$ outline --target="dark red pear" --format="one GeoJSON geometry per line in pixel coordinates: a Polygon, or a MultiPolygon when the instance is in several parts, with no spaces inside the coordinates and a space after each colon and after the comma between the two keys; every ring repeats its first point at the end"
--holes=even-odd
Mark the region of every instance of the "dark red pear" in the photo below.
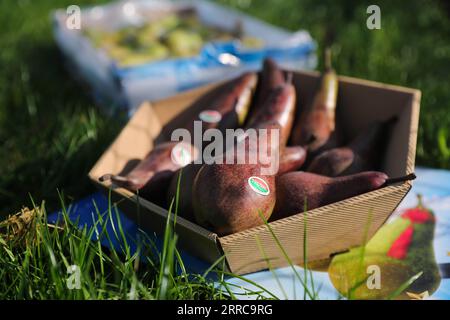
{"type": "Polygon", "coordinates": [[[283,148],[287,143],[293,124],[296,105],[296,92],[294,86],[290,83],[285,83],[271,91],[267,98],[258,108],[249,120],[246,128],[260,129],[268,123],[273,123],[279,125],[280,129],[280,144],[283,148]]]}
{"type": "MultiPolygon", "coordinates": [[[[204,164],[200,164],[191,163],[185,167],[180,169],[172,178],[170,185],[168,189],[167,199],[169,204],[174,198],[176,202],[177,189],[178,191],[178,214],[187,219],[192,221],[196,221],[195,216],[193,213],[193,203],[192,199],[194,182],[199,170],[204,164]]],[[[225,162],[227,153],[218,155],[214,158],[222,157],[224,160],[221,162],[225,162]]],[[[286,159],[286,162],[290,161],[291,162],[300,161],[291,156],[291,159],[286,159]]],[[[232,163],[236,163],[237,152],[232,163]]],[[[243,142],[243,137],[238,140],[243,142]]],[[[243,160],[247,162],[248,157],[243,160]]],[[[205,166],[209,166],[210,164],[205,164],[205,166]]],[[[288,165],[293,166],[290,162],[288,165]]],[[[237,145],[233,146],[237,149],[237,145]]],[[[245,151],[249,152],[249,148],[245,151]]]]}
{"type": "Polygon", "coordinates": [[[230,128],[235,128],[243,125],[248,114],[254,92],[255,91],[258,79],[256,73],[246,73],[232,82],[231,87],[228,93],[224,93],[220,100],[211,105],[211,110],[217,110],[221,115],[221,120],[217,126],[212,125],[208,120],[207,117],[201,116],[206,112],[204,111],[198,115],[198,118],[208,125],[210,127],[215,127],[223,131],[230,128]]]}
{"type": "Polygon", "coordinates": [[[301,112],[299,119],[294,126],[291,139],[292,145],[299,145],[307,148],[308,152],[312,154],[327,143],[335,130],[335,115],[337,99],[338,85],[338,78],[331,66],[330,50],[326,54],[325,70],[321,78],[319,88],[315,95],[311,104],[307,105],[305,109],[301,112]]]}
{"type": "Polygon", "coordinates": [[[291,215],[304,212],[306,203],[307,210],[310,210],[333,203],[380,188],[386,183],[388,177],[385,173],[379,172],[364,172],[347,176],[332,178],[312,173],[297,171],[299,172],[291,172],[278,177],[276,182],[277,194],[277,198],[276,207],[272,215],[271,220],[275,220],[287,217],[291,215]]]}
{"type": "Polygon", "coordinates": [[[255,137],[248,136],[238,142],[233,150],[232,158],[233,162],[229,160],[229,150],[224,154],[222,163],[206,164],[201,167],[194,181],[193,196],[193,204],[196,221],[203,226],[220,235],[225,235],[241,231],[264,223],[263,217],[268,220],[274,207],[276,198],[275,183],[275,177],[278,170],[278,166],[271,167],[275,161],[279,161],[279,145],[278,132],[272,141],[273,129],[279,129],[276,124],[269,123],[261,126],[268,129],[267,139],[263,139],[261,134],[255,137]],[[262,161],[261,156],[264,152],[269,162],[262,161]],[[240,165],[239,158],[247,160],[240,165]],[[257,159],[254,162],[248,159],[257,159]]]}
{"type": "Polygon", "coordinates": [[[257,107],[263,104],[269,96],[270,92],[285,83],[286,81],[283,71],[274,60],[270,58],[266,58],[263,62],[263,66],[259,78],[259,83],[256,92],[255,106],[257,107]]]}
{"type": "Polygon", "coordinates": [[[191,163],[186,166],[178,170],[178,172],[172,177],[170,185],[168,189],[167,202],[170,204],[173,200],[175,205],[179,206],[177,210],[178,215],[191,221],[195,223],[195,217],[193,212],[192,195],[193,186],[195,178],[202,165],[198,164],[191,163]],[[177,198],[176,198],[178,190],[178,202],[176,205],[177,198]]]}
{"type": "Polygon", "coordinates": [[[184,142],[167,142],[158,145],[142,160],[129,172],[125,175],[120,175],[106,174],[99,179],[102,181],[111,180],[116,186],[125,188],[131,191],[136,192],[152,201],[159,201],[165,198],[168,186],[175,172],[193,161],[200,155],[196,147],[184,142]]]}
{"type": "MultiPolygon", "coordinates": [[[[355,163],[355,154],[353,150],[348,147],[339,147],[341,148],[336,148],[325,151],[313,159],[310,165],[308,166],[306,171],[327,176],[331,177],[335,177],[340,175],[349,168],[355,163]]],[[[358,172],[365,171],[363,170],[359,170],[358,172]]]]}
{"type": "Polygon", "coordinates": [[[220,235],[225,235],[238,232],[249,228],[263,224],[260,214],[267,219],[270,217],[275,204],[275,180],[274,176],[267,176],[261,175],[259,166],[255,165],[239,165],[243,169],[238,171],[234,165],[222,164],[224,165],[204,165],[199,172],[197,176],[194,188],[194,212],[198,223],[215,232],[220,235]]]}
{"type": "Polygon", "coordinates": [[[307,153],[306,149],[300,146],[292,146],[290,147],[286,147],[282,153],[279,166],[278,175],[282,175],[282,174],[296,170],[302,167],[306,159],[307,153]]]}
{"type": "MultiPolygon", "coordinates": [[[[251,119],[251,128],[249,124],[246,129],[265,129],[269,130],[274,129],[278,130],[281,137],[276,143],[277,149],[284,148],[292,126],[295,107],[295,90],[291,83],[287,84],[283,82],[280,86],[270,92],[268,97],[251,119]]],[[[193,221],[192,188],[193,182],[200,167],[197,165],[191,164],[183,169],[181,174],[178,210],[179,214],[193,221]]],[[[169,202],[175,196],[178,184],[178,174],[172,178],[171,185],[168,192],[169,202]]],[[[286,165],[294,167],[302,160],[298,158],[304,155],[297,150],[297,154],[293,155],[288,159],[286,165]]],[[[252,147],[245,150],[249,153],[256,154],[257,150],[252,150],[252,147]]],[[[242,164],[235,167],[237,171],[242,171],[242,164]]],[[[233,163],[237,163],[237,160],[233,161],[233,163]]],[[[217,158],[221,155],[215,155],[217,158]]]]}
{"type": "Polygon", "coordinates": [[[307,171],[332,177],[344,175],[348,175],[364,171],[376,170],[380,166],[385,150],[386,144],[392,124],[397,120],[395,118],[384,123],[380,122],[376,122],[371,125],[365,130],[360,133],[350,144],[344,147],[334,148],[326,151],[315,157],[307,169],[307,171]]]}
{"type": "Polygon", "coordinates": [[[269,97],[249,121],[246,133],[234,147],[226,151],[222,156],[222,163],[216,163],[202,166],[195,179],[193,191],[193,205],[196,221],[202,225],[221,235],[238,232],[264,223],[261,215],[267,220],[270,216],[275,204],[275,178],[279,169],[280,154],[284,149],[292,126],[296,93],[291,83],[286,83],[271,92],[269,97]]]}
{"type": "Polygon", "coordinates": [[[236,128],[243,125],[248,113],[249,109],[258,80],[256,73],[245,73],[239,77],[223,84],[202,96],[189,107],[172,119],[168,124],[163,127],[160,135],[157,140],[160,141],[166,141],[171,140],[171,135],[175,129],[183,128],[188,130],[192,138],[194,131],[194,121],[202,121],[202,133],[208,129],[215,128],[223,131],[226,129],[236,128]]]}

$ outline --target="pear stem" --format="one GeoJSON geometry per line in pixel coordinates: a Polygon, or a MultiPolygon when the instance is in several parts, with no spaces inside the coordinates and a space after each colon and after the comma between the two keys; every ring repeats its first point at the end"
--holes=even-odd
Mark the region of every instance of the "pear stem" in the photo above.
{"type": "Polygon", "coordinates": [[[111,180],[112,176],[112,174],[106,174],[98,178],[100,182],[102,182],[106,181],[111,180]]]}
{"type": "Polygon", "coordinates": [[[417,207],[422,208],[423,208],[423,198],[422,194],[418,193],[420,194],[417,194],[417,197],[418,203],[417,207]]]}
{"type": "Polygon", "coordinates": [[[399,183],[416,179],[416,175],[413,173],[411,173],[405,176],[400,177],[390,178],[386,180],[383,186],[388,186],[390,185],[399,183]]]}
{"type": "Polygon", "coordinates": [[[98,178],[100,182],[108,181],[113,179],[117,181],[123,182],[127,182],[130,180],[125,177],[118,175],[106,174],[98,178]]]}
{"type": "Polygon", "coordinates": [[[325,50],[325,59],[324,63],[325,71],[328,71],[332,69],[331,56],[331,48],[329,47],[328,46],[325,50]]]}

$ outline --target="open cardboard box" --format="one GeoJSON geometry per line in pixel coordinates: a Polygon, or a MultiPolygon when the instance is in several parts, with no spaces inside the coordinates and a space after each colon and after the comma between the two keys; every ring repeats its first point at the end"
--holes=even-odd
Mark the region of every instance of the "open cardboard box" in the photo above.
{"type": "MultiPolygon", "coordinates": [[[[303,213],[269,223],[272,229],[287,254],[294,263],[302,263],[304,259],[303,249],[304,229],[306,225],[308,261],[325,259],[336,253],[345,251],[352,247],[361,245],[367,235],[369,239],[384,223],[411,189],[410,181],[386,187],[303,213]]],[[[394,116],[398,117],[391,135],[381,169],[392,177],[405,175],[414,171],[415,155],[421,93],[417,90],[388,85],[347,77],[339,77],[338,115],[347,136],[352,137],[375,120],[385,121],[394,116]]],[[[168,213],[166,209],[148,201],[127,190],[111,186],[110,182],[99,182],[98,178],[106,173],[119,173],[130,160],[141,159],[152,149],[154,141],[166,125],[198,98],[219,84],[199,88],[158,102],[142,104],[118,137],[102,156],[89,173],[89,177],[102,189],[107,192],[112,188],[112,198],[121,210],[135,221],[143,230],[150,230],[159,234],[163,233],[168,213]]],[[[225,253],[227,268],[234,273],[243,274],[268,268],[267,258],[271,260],[271,267],[280,267],[288,264],[281,249],[268,228],[264,225],[226,236],[220,237],[214,233],[181,217],[177,217],[175,230],[179,238],[178,245],[198,257],[213,264],[225,253]],[[264,253],[260,251],[256,238],[260,241],[264,253]]],[[[295,72],[293,80],[296,88],[299,107],[310,102],[318,83],[319,74],[312,72],[295,72]]]]}

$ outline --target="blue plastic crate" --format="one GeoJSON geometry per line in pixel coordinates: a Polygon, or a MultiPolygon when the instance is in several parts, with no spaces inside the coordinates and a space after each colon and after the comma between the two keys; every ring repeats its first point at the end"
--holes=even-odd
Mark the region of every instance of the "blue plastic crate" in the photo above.
{"type": "Polygon", "coordinates": [[[202,24],[231,31],[239,23],[242,27],[243,35],[260,38],[264,43],[263,47],[256,49],[245,48],[237,41],[207,43],[196,57],[163,60],[135,65],[128,67],[121,67],[104,51],[95,47],[87,37],[83,35],[82,30],[71,30],[66,27],[67,14],[65,10],[58,10],[53,14],[55,39],[68,60],[71,72],[88,83],[94,94],[111,113],[119,109],[125,109],[132,113],[143,101],[162,99],[182,91],[212,82],[228,79],[245,71],[260,69],[263,58],[270,57],[277,61],[284,68],[293,70],[312,69],[316,66],[315,43],[307,31],[289,32],[243,14],[208,1],[199,0],[165,1],[138,0],[114,2],[106,5],[81,9],[81,27],[113,29],[151,19],[151,14],[158,10],[169,11],[187,7],[194,8],[202,24]]]}

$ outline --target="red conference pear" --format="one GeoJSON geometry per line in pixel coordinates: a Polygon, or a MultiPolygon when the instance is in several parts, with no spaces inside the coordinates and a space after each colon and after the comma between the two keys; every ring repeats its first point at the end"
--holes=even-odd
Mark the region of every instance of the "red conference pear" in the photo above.
{"type": "Polygon", "coordinates": [[[258,85],[255,96],[256,96],[255,103],[255,107],[262,105],[267,99],[271,91],[284,84],[286,81],[283,71],[274,60],[270,58],[266,58],[263,62],[263,67],[259,77],[258,85]]]}
{"type": "MultiPolygon", "coordinates": [[[[202,164],[197,164],[191,163],[186,166],[178,170],[178,171],[172,178],[168,189],[167,200],[168,205],[174,200],[174,206],[177,205],[177,214],[182,217],[195,223],[195,216],[193,212],[192,197],[192,193],[194,181],[196,176],[198,172],[202,166],[202,164]],[[178,202],[176,205],[177,197],[178,193],[178,202]]],[[[175,212],[175,206],[173,211],[175,212]]]]}
{"type": "Polygon", "coordinates": [[[323,149],[327,145],[335,145],[338,141],[340,136],[336,130],[335,116],[337,100],[338,84],[338,79],[336,73],[331,66],[331,54],[328,49],[326,53],[325,70],[321,78],[319,87],[311,104],[307,105],[305,109],[301,112],[299,119],[295,125],[293,130],[291,139],[292,145],[299,145],[307,148],[310,156],[323,149]]]}
{"type": "Polygon", "coordinates": [[[332,178],[307,172],[298,171],[288,173],[278,177],[276,182],[277,194],[277,202],[271,220],[275,220],[287,217],[294,214],[304,212],[306,204],[306,209],[310,210],[336,202],[361,194],[377,189],[384,185],[387,181],[388,177],[385,173],[373,171],[369,172],[364,172],[347,176],[332,178]]]}
{"type": "Polygon", "coordinates": [[[229,149],[223,156],[223,163],[205,164],[199,171],[194,181],[193,196],[193,205],[196,221],[200,224],[221,235],[238,232],[264,223],[262,217],[268,219],[272,213],[276,201],[275,180],[278,170],[280,152],[284,150],[290,130],[295,107],[296,93],[291,83],[286,83],[271,92],[269,97],[250,120],[247,128],[254,129],[267,129],[266,139],[262,139],[262,130],[256,130],[256,137],[247,136],[233,147],[233,163],[228,162],[229,149]],[[271,160],[270,167],[275,166],[274,171],[268,170],[267,165],[262,163],[261,157],[271,160]],[[239,164],[239,154],[243,149],[247,162],[239,164]],[[258,160],[253,163],[248,163],[251,158],[258,160]],[[278,139],[272,135],[277,132],[278,139]]]}
{"type": "Polygon", "coordinates": [[[202,121],[202,134],[209,129],[218,129],[224,132],[225,130],[239,127],[243,125],[248,113],[258,81],[256,73],[250,72],[244,74],[213,89],[201,97],[190,106],[175,117],[167,124],[163,127],[159,137],[157,139],[158,142],[170,140],[174,130],[181,128],[188,130],[192,137],[194,133],[194,125],[195,121],[202,121]]]}
{"type": "Polygon", "coordinates": [[[380,122],[375,122],[364,130],[348,145],[343,147],[335,148],[326,151],[315,157],[308,167],[306,171],[328,176],[332,177],[352,174],[364,171],[376,170],[380,166],[386,147],[386,142],[389,136],[390,128],[396,120],[395,118],[384,123],[380,122]]]}
{"type": "Polygon", "coordinates": [[[134,192],[139,192],[139,194],[153,201],[157,202],[161,199],[165,199],[165,195],[171,179],[175,172],[196,159],[199,153],[196,147],[184,142],[167,142],[158,145],[128,173],[124,175],[119,175],[107,174],[100,177],[101,181],[111,180],[116,186],[124,188],[134,192]]]}
{"type": "MultiPolygon", "coordinates": [[[[234,164],[227,164],[224,157],[224,164],[206,164],[201,167],[194,181],[193,194],[193,206],[196,221],[201,225],[220,235],[225,235],[238,232],[264,223],[262,216],[267,220],[270,216],[275,205],[276,198],[275,187],[275,173],[264,174],[262,170],[264,166],[259,160],[253,164],[246,163],[241,165],[237,163],[238,152],[234,152],[234,164]]],[[[253,148],[249,136],[238,144],[236,151],[242,142],[244,151],[250,157],[258,153],[259,147],[253,148]]],[[[272,146],[270,137],[266,147],[271,154],[278,146],[272,146]]]]}
{"type": "Polygon", "coordinates": [[[306,149],[300,146],[291,146],[285,148],[280,158],[278,175],[286,174],[285,173],[297,170],[302,167],[306,159],[307,153],[306,149]]]}

